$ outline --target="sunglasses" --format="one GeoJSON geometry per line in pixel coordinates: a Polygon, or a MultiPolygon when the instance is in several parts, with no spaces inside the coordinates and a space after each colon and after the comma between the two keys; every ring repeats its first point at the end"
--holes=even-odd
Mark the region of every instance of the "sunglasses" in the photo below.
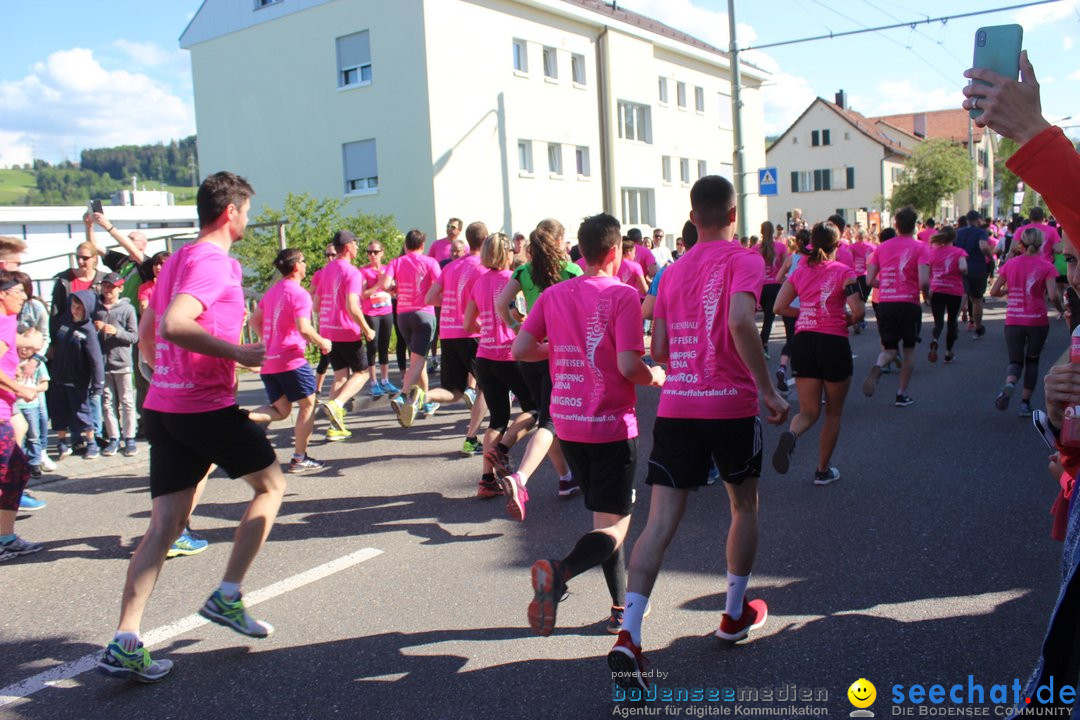
{"type": "Polygon", "coordinates": [[[336,258],[336,255],[331,253],[327,253],[326,255],[325,253],[325,258],[329,260],[332,260],[336,258]]]}
{"type": "Polygon", "coordinates": [[[77,261],[88,261],[93,259],[93,256],[83,256],[77,255],[76,257],[77,261]]]}
{"type": "Polygon", "coordinates": [[[372,249],[368,248],[366,252],[370,255],[378,254],[382,252],[384,252],[380,249],[372,249]]]}

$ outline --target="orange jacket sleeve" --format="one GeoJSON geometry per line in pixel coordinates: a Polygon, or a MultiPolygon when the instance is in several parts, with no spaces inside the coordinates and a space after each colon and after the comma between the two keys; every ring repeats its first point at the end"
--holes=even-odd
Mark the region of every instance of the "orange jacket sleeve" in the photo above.
{"type": "Polygon", "coordinates": [[[1059,127],[1050,127],[1043,131],[1019,148],[1007,161],[1006,166],[1027,184],[1041,194],[1050,211],[1067,234],[1069,240],[1075,248],[1080,249],[1080,155],[1059,127]]]}

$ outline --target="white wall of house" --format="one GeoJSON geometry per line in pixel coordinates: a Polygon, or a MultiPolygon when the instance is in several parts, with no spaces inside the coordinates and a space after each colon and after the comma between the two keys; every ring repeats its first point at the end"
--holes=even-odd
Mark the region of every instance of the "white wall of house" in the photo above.
{"type": "Polygon", "coordinates": [[[902,167],[901,158],[887,159],[887,151],[881,144],[868,137],[823,102],[817,101],[767,153],[767,165],[777,167],[779,184],[778,194],[768,199],[769,219],[775,222],[783,221],[794,207],[802,209],[804,218],[811,222],[822,220],[841,209],[845,210],[847,218],[854,219],[854,211],[861,209],[880,210],[879,196],[889,194],[893,180],[892,167],[902,167]],[[814,170],[831,170],[831,190],[814,190],[814,170]],[[792,192],[792,172],[800,173],[798,192],[792,192]],[[847,189],[847,176],[850,168],[854,173],[854,188],[847,189]],[[813,146],[811,134],[818,131],[819,145],[813,146]],[[823,143],[824,130],[829,130],[829,145],[823,143]]]}

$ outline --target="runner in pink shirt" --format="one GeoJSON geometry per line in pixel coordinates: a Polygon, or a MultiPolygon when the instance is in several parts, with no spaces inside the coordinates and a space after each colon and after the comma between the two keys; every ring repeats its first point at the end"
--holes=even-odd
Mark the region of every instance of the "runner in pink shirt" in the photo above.
{"type": "Polygon", "coordinates": [[[1018,227],[1014,233],[1014,238],[1020,238],[1026,229],[1035,228],[1043,233],[1044,240],[1040,252],[1040,257],[1052,263],[1054,262],[1054,257],[1062,252],[1062,239],[1056,228],[1045,222],[1045,213],[1041,207],[1035,206],[1029,212],[1029,224],[1018,227]]]}
{"type": "Polygon", "coordinates": [[[336,253],[336,259],[321,270],[315,290],[318,303],[319,333],[332,343],[328,357],[334,372],[334,384],[329,398],[320,403],[331,425],[326,438],[331,441],[345,440],[352,435],[346,425],[345,405],[360,391],[368,380],[369,366],[365,344],[376,336],[364,317],[361,298],[364,289],[362,275],[353,264],[358,254],[358,239],[351,231],[341,230],[334,234],[332,243],[336,253]]]}
{"type": "Polygon", "coordinates": [[[1057,270],[1043,255],[1042,246],[1047,239],[1038,227],[1028,227],[1021,233],[1014,234],[1014,243],[1023,248],[1023,254],[1012,258],[1003,265],[991,289],[991,295],[995,297],[1007,296],[1005,334],[1009,363],[1004,387],[995,400],[995,408],[1005,411],[1023,369],[1023,387],[1020,416],[1032,416],[1030,401],[1039,379],[1039,359],[1049,333],[1046,300],[1047,296],[1061,313],[1064,309],[1056,286],[1057,270]]]}
{"type": "Polygon", "coordinates": [[[622,247],[623,257],[617,273],[617,279],[638,291],[639,301],[643,300],[647,293],[648,289],[642,265],[635,260],[637,250],[644,249],[644,245],[635,245],[631,240],[623,240],[622,247]]]}
{"type": "Polygon", "coordinates": [[[834,259],[842,244],[839,228],[832,222],[816,223],[811,230],[811,245],[806,259],[785,282],[776,301],[776,312],[786,317],[796,317],[795,336],[791,344],[791,358],[799,400],[799,413],[792,419],[788,430],[781,434],[773,459],[774,468],[783,475],[787,472],[797,439],[813,427],[821,413],[821,398],[825,398],[825,421],[820,435],[818,461],[814,477],[814,485],[828,485],[840,479],[840,471],[829,464],[839,436],[843,407],[851,382],[853,367],[848,327],[863,319],[865,308],[853,269],[834,259]],[[799,301],[798,307],[791,307],[797,297],[799,301]]]}
{"type": "Polygon", "coordinates": [[[391,405],[402,427],[410,427],[419,413],[433,414],[438,407],[436,403],[425,404],[428,382],[426,357],[436,333],[435,307],[426,300],[428,292],[441,275],[441,267],[433,257],[422,254],[427,238],[421,230],[413,229],[406,234],[403,254],[389,263],[379,288],[387,291],[391,282],[396,285],[397,293],[398,328],[401,339],[409,349],[409,364],[401,385],[408,396],[408,401],[400,395],[391,401],[391,405]]]}
{"type": "Polygon", "coordinates": [[[965,294],[963,280],[967,270],[967,251],[954,246],[955,230],[950,226],[945,226],[931,238],[932,247],[930,258],[930,303],[934,319],[931,341],[927,359],[932,363],[937,361],[941,331],[947,320],[945,364],[953,363],[955,357],[953,349],[958,335],[958,317],[962,301],[965,294]]]}
{"type": "Polygon", "coordinates": [[[903,346],[899,385],[894,403],[898,407],[908,407],[915,402],[907,393],[915,363],[915,347],[918,342],[922,319],[920,291],[929,296],[929,276],[930,248],[912,235],[915,229],[917,215],[914,209],[906,207],[894,214],[894,224],[897,236],[878,246],[868,262],[868,285],[879,289],[878,303],[875,308],[882,349],[875,364],[871,367],[862,389],[867,398],[873,396],[884,367],[894,361],[903,346]]]}
{"type": "MultiPolygon", "coordinates": [[[[593,530],[582,536],[564,559],[541,559],[533,564],[531,574],[534,597],[528,608],[529,624],[538,635],[549,636],[555,626],[557,607],[570,580],[594,567],[602,566],[612,603],[609,631],[621,631],[625,601],[624,543],[633,506],[637,450],[636,385],[662,386],[666,373],[659,367],[649,367],[641,360],[644,352],[640,303],[635,292],[615,278],[623,255],[619,221],[606,213],[584,219],[578,230],[579,247],[588,264],[585,274],[549,286],[538,298],[513,346],[513,356],[528,363],[549,359],[552,383],[551,416],[568,463],[581,488],[586,508],[593,513],[593,530]]],[[[510,499],[524,507],[527,492],[516,476],[503,485],[510,499]]]]}
{"type": "Polygon", "coordinates": [[[741,640],[767,620],[767,605],[761,600],[746,601],[746,593],[757,545],[757,490],[762,458],[759,395],[767,405],[769,423],[780,424],[787,418],[788,406],[772,385],[754,317],[764,279],[764,264],[761,254],[732,243],[736,217],[736,193],[730,181],[714,175],[700,178],[690,191],[691,219],[700,234],[697,244],[663,274],[655,307],[651,354],[658,363],[669,363],[653,432],[653,445],[646,482],[652,487],[649,519],[632,552],[623,628],[607,659],[616,683],[646,689],[649,680],[642,672],[641,623],[660,568],[660,562],[682,518],[691,491],[707,485],[711,461],[716,464],[728,495],[732,520],[726,541],[727,573],[726,607],[715,635],[730,642],[741,640]]]}
{"type": "Polygon", "coordinates": [[[788,256],[788,250],[786,244],[774,239],[775,227],[771,222],[766,221],[761,224],[760,228],[761,238],[760,247],[755,249],[761,253],[765,263],[765,275],[760,304],[763,315],[763,321],[760,335],[766,358],[769,358],[768,345],[775,317],[773,306],[784,279],[781,273],[788,256]]]}
{"type": "Polygon", "coordinates": [[[393,325],[393,315],[392,298],[389,292],[381,288],[381,281],[386,269],[382,265],[385,252],[383,245],[375,239],[365,244],[368,263],[359,269],[363,284],[361,299],[362,311],[366,322],[375,331],[375,337],[366,343],[367,357],[371,387],[370,394],[374,400],[385,395],[393,397],[401,391],[389,380],[389,348],[393,325]]]}
{"type": "MultiPolygon", "coordinates": [[[[323,255],[326,261],[323,267],[313,273],[309,281],[309,292],[313,297],[317,297],[317,290],[321,276],[327,265],[336,259],[336,251],[331,243],[325,249],[323,255]]],[[[322,396],[325,375],[330,365],[329,354],[321,354],[316,370],[316,395],[322,396]]],[[[316,303],[315,309],[317,314],[318,307],[316,303]]]]}
{"type": "Polygon", "coordinates": [[[463,226],[463,221],[458,218],[450,218],[447,224],[446,229],[447,235],[433,243],[428,251],[428,255],[441,263],[442,261],[450,258],[452,250],[452,243],[461,234],[463,226]]]}
{"type": "Polygon", "coordinates": [[[238,345],[245,312],[240,265],[227,252],[244,235],[253,189],[243,178],[221,171],[206,178],[196,194],[200,227],[199,240],[180,249],[167,261],[140,326],[140,349],[144,358],[152,359],[155,371],[144,409],[144,425],[151,444],[150,466],[151,516],[148,528],[130,562],[117,632],[97,662],[100,671],[114,677],[155,683],[171,671],[171,661],[153,661],[138,635],[141,617],[170,547],[185,527],[211,467],[217,465],[233,478],[243,477],[255,494],[242,516],[222,583],[199,610],[201,616],[250,637],[265,638],[273,632],[272,625],[253,619],[245,610],[239,585],[273,526],[286,487],[276,454],[262,428],[237,406],[235,396],[235,364],[258,368],[266,354],[262,344],[238,345]]]}
{"type": "Polygon", "coordinates": [[[513,256],[513,248],[510,238],[502,233],[493,233],[484,240],[480,257],[482,265],[487,271],[479,274],[474,280],[464,308],[462,327],[465,333],[480,333],[475,362],[476,378],[489,410],[489,422],[483,438],[484,462],[478,492],[478,497],[492,497],[500,494],[495,488],[501,488],[499,480],[513,472],[510,466],[509,450],[535,423],[536,405],[520,369],[510,353],[516,333],[496,310],[495,303],[510,277],[510,266],[513,256]],[[511,422],[511,392],[516,397],[523,412],[511,422]]]}
{"type": "Polygon", "coordinates": [[[627,233],[627,238],[633,242],[636,246],[635,255],[634,259],[641,267],[647,280],[652,278],[658,270],[656,259],[650,248],[645,245],[643,235],[640,229],[636,228],[631,228],[627,233]]]}
{"type": "Polygon", "coordinates": [[[936,227],[935,219],[931,218],[926,221],[925,226],[917,235],[917,239],[926,244],[930,245],[933,237],[938,231],[936,227]]]}
{"type": "MultiPolygon", "coordinates": [[[[865,231],[860,230],[856,233],[855,242],[850,245],[854,263],[854,269],[864,302],[869,300],[870,294],[870,289],[866,280],[867,266],[868,260],[874,249],[873,245],[868,241],[868,237],[865,231]]],[[[858,327],[865,329],[865,319],[858,327]]]]}
{"type": "MultiPolygon", "coordinates": [[[[466,228],[465,235],[470,254],[451,262],[443,268],[441,276],[430,288],[426,298],[428,302],[442,304],[440,335],[442,339],[442,361],[440,367],[440,387],[429,390],[428,400],[440,404],[446,404],[463,399],[470,410],[470,418],[461,454],[466,457],[475,454],[482,446],[478,438],[479,429],[487,410],[486,400],[476,391],[475,364],[480,334],[464,330],[464,311],[477,278],[486,271],[481,262],[481,252],[488,230],[483,222],[473,222],[466,228]]],[[[477,494],[482,497],[502,495],[496,483],[486,486],[481,483],[477,494]]]]}
{"type": "Polygon", "coordinates": [[[327,466],[307,455],[308,442],[313,429],[316,404],[314,371],[306,358],[305,351],[309,342],[325,353],[331,352],[332,343],[318,334],[312,324],[312,299],[300,284],[306,274],[306,263],[302,251],[295,249],[281,250],[273,263],[283,277],[265,293],[249,324],[258,332],[266,346],[266,354],[260,373],[272,410],[270,414],[273,421],[289,419],[294,402],[299,407],[294,433],[294,453],[289,466],[289,473],[302,474],[323,470],[327,466]]]}

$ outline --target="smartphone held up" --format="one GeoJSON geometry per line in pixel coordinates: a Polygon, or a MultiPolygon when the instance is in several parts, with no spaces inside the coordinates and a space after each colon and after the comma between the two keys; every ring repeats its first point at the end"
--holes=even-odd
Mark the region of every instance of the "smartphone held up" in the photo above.
{"type": "MultiPolygon", "coordinates": [[[[1019,56],[1022,48],[1023,28],[1017,24],[981,27],[975,33],[973,68],[990,70],[1007,78],[1019,79],[1019,56]]],[[[982,115],[983,111],[977,107],[980,95],[973,95],[974,104],[968,115],[973,119],[982,115]]],[[[988,85],[988,83],[975,79],[974,84],[988,85]]]]}

